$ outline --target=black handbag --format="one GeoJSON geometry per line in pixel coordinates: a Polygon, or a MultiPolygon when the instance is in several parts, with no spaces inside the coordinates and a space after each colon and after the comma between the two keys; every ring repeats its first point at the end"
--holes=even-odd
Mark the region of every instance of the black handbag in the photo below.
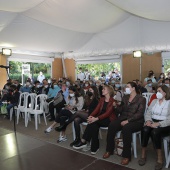
{"type": "Polygon", "coordinates": [[[46,102],[49,103],[54,100],[54,97],[46,99],[46,102]]]}

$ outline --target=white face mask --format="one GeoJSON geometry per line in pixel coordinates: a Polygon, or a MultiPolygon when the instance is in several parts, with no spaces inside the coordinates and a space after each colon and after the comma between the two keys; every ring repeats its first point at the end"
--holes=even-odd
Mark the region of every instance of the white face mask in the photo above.
{"type": "Polygon", "coordinates": [[[71,96],[69,97],[74,97],[74,92],[73,94],[68,94],[71,96]]]}
{"type": "Polygon", "coordinates": [[[48,85],[43,86],[46,88],[48,88],[48,85]]]}
{"type": "Polygon", "coordinates": [[[130,88],[126,88],[125,90],[126,94],[131,94],[131,92],[130,88]]]}
{"type": "Polygon", "coordinates": [[[165,76],[162,75],[159,77],[163,78],[165,76]]]}
{"type": "Polygon", "coordinates": [[[85,87],[89,86],[87,85],[89,84],[85,84],[85,87]]]}
{"type": "Polygon", "coordinates": [[[41,87],[39,86],[41,85],[37,85],[37,88],[41,87]]]}
{"type": "Polygon", "coordinates": [[[168,88],[170,85],[168,84],[165,84],[168,88]]]}
{"type": "Polygon", "coordinates": [[[113,99],[117,100],[116,99],[116,95],[114,95],[113,99]]]}
{"type": "Polygon", "coordinates": [[[162,93],[158,92],[156,94],[157,99],[162,99],[163,97],[162,93]]]}
{"type": "Polygon", "coordinates": [[[151,87],[152,85],[152,83],[149,83],[148,86],[151,87]]]}
{"type": "Polygon", "coordinates": [[[26,86],[29,86],[30,84],[31,83],[26,83],[26,86]]]}

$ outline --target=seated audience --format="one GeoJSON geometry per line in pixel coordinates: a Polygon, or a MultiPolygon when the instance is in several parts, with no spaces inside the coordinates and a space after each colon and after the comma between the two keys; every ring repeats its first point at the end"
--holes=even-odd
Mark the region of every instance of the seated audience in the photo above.
{"type": "MultiPolygon", "coordinates": [[[[69,89],[69,93],[68,102],[64,109],[62,109],[56,117],[55,121],[58,123],[60,123],[61,127],[64,123],[65,125],[66,120],[68,121],[73,114],[75,114],[75,112],[80,110],[82,109],[84,104],[84,100],[82,96],[80,96],[80,95],[77,91],[77,90],[74,86],[70,86],[69,89]]],[[[65,133],[65,130],[63,130],[59,137],[60,138],[56,141],[59,143],[67,140],[65,133]]],[[[57,128],[56,129],[57,131],[57,128]]]]}
{"type": "Polygon", "coordinates": [[[88,117],[94,110],[98,104],[99,100],[99,95],[98,90],[96,86],[91,86],[87,92],[87,96],[86,94],[85,99],[84,105],[82,110],[78,111],[74,114],[72,114],[69,120],[62,125],[57,128],[57,132],[58,131],[66,130],[66,128],[70,122],[74,121],[74,125],[75,129],[76,139],[69,145],[72,146],[80,142],[80,125],[82,122],[86,122],[88,117]]]}
{"type": "Polygon", "coordinates": [[[144,115],[146,103],[146,101],[144,97],[140,95],[136,83],[132,82],[128,82],[125,90],[127,95],[124,95],[121,105],[116,105],[114,102],[113,105],[116,110],[115,110],[118,116],[118,119],[114,120],[109,124],[107,137],[107,141],[106,152],[103,156],[104,160],[105,159],[109,157],[113,154],[115,148],[115,144],[114,140],[117,132],[122,130],[123,138],[123,149],[122,156],[123,158],[121,162],[122,165],[128,165],[131,159],[131,151],[132,133],[140,131],[142,129],[144,121],[144,115]]]}
{"type": "Polygon", "coordinates": [[[141,166],[145,165],[146,161],[146,156],[147,158],[146,151],[149,139],[151,136],[154,147],[156,150],[157,156],[157,160],[155,166],[155,170],[160,170],[163,168],[163,164],[162,147],[162,137],[168,136],[170,131],[170,92],[168,87],[164,85],[159,87],[158,87],[156,95],[157,99],[153,100],[148,109],[146,114],[145,115],[145,122],[144,126],[142,130],[142,139],[141,143],[142,147],[142,153],[141,157],[138,162],[141,166]]]}
{"type": "Polygon", "coordinates": [[[149,76],[145,78],[144,81],[144,85],[146,85],[149,79],[150,81],[151,79],[152,83],[156,83],[156,78],[155,80],[154,74],[152,70],[150,70],[148,75],[149,76]]]}
{"type": "Polygon", "coordinates": [[[9,91],[8,95],[7,96],[7,117],[9,120],[10,116],[10,109],[15,106],[17,106],[17,105],[19,101],[20,93],[18,91],[16,86],[15,85],[11,85],[9,91]]]}
{"type": "MultiPolygon", "coordinates": [[[[50,116],[49,121],[53,121],[55,120],[54,109],[56,109],[56,113],[59,113],[62,108],[64,107],[67,102],[69,94],[68,87],[67,89],[66,84],[63,83],[61,89],[60,93],[61,92],[63,96],[63,100],[60,102],[56,104],[55,105],[55,100],[57,100],[57,96],[58,92],[54,98],[54,102],[51,102],[49,105],[49,110],[50,116]]],[[[49,133],[51,130],[51,128],[47,128],[46,131],[46,133],[49,133]]]]}
{"type": "Polygon", "coordinates": [[[19,91],[22,86],[19,81],[20,80],[14,80],[13,84],[17,87],[17,91],[19,91]]]}
{"type": "Polygon", "coordinates": [[[170,87],[170,79],[167,78],[162,81],[162,85],[166,85],[169,89],[170,87]]]}
{"type": "Polygon", "coordinates": [[[48,98],[54,98],[61,89],[60,88],[57,84],[57,82],[53,82],[55,83],[52,83],[51,87],[49,88],[48,95],[47,93],[48,98]]]}
{"type": "Polygon", "coordinates": [[[124,95],[123,91],[121,90],[121,86],[119,81],[117,81],[115,82],[114,91],[115,93],[114,98],[117,102],[121,102],[124,95]]]}
{"type": "Polygon", "coordinates": [[[96,153],[99,149],[99,141],[98,137],[99,133],[99,128],[102,127],[108,127],[109,123],[115,119],[116,119],[116,115],[114,113],[113,107],[113,103],[115,100],[114,101],[113,96],[114,90],[113,92],[113,87],[108,85],[104,85],[103,88],[102,92],[104,96],[100,99],[99,103],[96,108],[90,115],[87,120],[88,125],[87,126],[84,133],[82,138],[80,142],[74,145],[73,146],[74,149],[79,149],[84,148],[87,146],[87,142],[90,142],[91,140],[91,154],[96,154],[96,153]]]}
{"type": "Polygon", "coordinates": [[[28,80],[25,84],[25,86],[22,86],[19,91],[23,93],[26,92],[30,93],[31,91],[31,86],[29,85],[31,85],[29,81],[28,80]]]}
{"type": "Polygon", "coordinates": [[[40,93],[42,94],[46,94],[47,95],[49,91],[50,86],[49,86],[47,78],[46,80],[45,78],[42,82],[43,86],[41,87],[40,88],[40,93]]]}
{"type": "Polygon", "coordinates": [[[144,87],[146,88],[148,93],[152,93],[152,80],[150,79],[147,80],[147,85],[144,87]]]}
{"type": "Polygon", "coordinates": [[[37,94],[38,96],[40,93],[40,82],[39,81],[35,81],[34,84],[34,86],[32,87],[30,92],[33,93],[37,94]]]}

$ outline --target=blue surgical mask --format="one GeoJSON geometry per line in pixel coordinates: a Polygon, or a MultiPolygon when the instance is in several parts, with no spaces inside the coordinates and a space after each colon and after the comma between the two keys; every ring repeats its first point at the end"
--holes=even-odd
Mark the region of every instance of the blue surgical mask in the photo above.
{"type": "Polygon", "coordinates": [[[120,84],[115,84],[116,89],[117,88],[120,88],[120,84]]]}
{"type": "Polygon", "coordinates": [[[149,83],[148,86],[151,87],[152,85],[152,83],[149,83]]]}
{"type": "Polygon", "coordinates": [[[54,88],[57,88],[58,86],[59,85],[54,85],[54,88]]]}

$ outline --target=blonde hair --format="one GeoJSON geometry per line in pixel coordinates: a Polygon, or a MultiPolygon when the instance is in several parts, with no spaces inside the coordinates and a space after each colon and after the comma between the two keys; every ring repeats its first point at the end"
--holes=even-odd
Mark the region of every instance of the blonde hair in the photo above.
{"type": "Polygon", "coordinates": [[[114,95],[114,90],[112,86],[110,85],[105,85],[102,87],[106,87],[108,89],[110,97],[113,97],[114,95]]]}

